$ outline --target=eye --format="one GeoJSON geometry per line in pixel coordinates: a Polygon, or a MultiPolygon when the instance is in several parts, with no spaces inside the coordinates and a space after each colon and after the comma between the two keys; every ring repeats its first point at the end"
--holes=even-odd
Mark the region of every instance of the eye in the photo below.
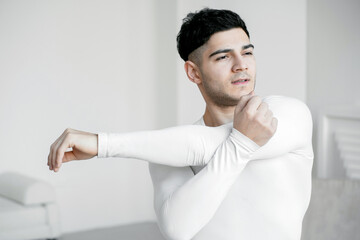
{"type": "Polygon", "coordinates": [[[222,56],[221,56],[217,58],[216,57],[216,61],[220,61],[221,60],[226,59],[229,57],[226,55],[222,56]]]}
{"type": "Polygon", "coordinates": [[[245,52],[244,55],[253,55],[253,52],[251,51],[247,52],[245,52]]]}

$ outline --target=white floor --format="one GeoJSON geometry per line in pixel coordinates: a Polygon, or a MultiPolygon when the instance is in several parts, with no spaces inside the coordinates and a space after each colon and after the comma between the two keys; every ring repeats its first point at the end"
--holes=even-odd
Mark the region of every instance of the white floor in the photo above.
{"type": "Polygon", "coordinates": [[[57,240],[164,240],[160,232],[156,223],[152,222],[143,222],[145,223],[140,223],[109,228],[99,229],[82,232],[67,234],[65,234],[57,240]]]}

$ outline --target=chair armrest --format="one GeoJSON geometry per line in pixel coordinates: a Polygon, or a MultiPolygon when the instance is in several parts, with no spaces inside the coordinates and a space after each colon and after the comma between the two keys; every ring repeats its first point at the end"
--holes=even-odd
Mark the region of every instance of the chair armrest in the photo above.
{"type": "Polygon", "coordinates": [[[20,203],[24,205],[41,204],[52,202],[55,202],[55,191],[51,185],[43,181],[16,173],[12,172],[8,172],[0,174],[0,194],[2,196],[20,203]]]}

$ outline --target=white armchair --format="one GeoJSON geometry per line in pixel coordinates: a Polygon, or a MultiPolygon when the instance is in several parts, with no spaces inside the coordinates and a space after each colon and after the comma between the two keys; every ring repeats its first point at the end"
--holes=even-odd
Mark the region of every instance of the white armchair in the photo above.
{"type": "Polygon", "coordinates": [[[53,188],[46,182],[22,175],[17,173],[9,172],[0,174],[0,240],[15,240],[46,239],[55,239],[60,236],[60,229],[58,209],[55,199],[55,193],[53,188]]]}

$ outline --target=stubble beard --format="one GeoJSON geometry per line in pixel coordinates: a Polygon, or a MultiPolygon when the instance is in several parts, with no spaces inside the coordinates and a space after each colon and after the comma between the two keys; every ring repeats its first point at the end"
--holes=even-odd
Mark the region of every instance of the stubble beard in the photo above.
{"type": "MultiPolygon", "coordinates": [[[[237,105],[239,101],[241,96],[235,97],[228,94],[220,89],[215,89],[209,85],[207,81],[203,81],[203,86],[206,93],[211,100],[214,104],[220,107],[232,107],[237,105]]],[[[255,77],[254,79],[250,81],[254,81],[254,89],[255,87],[255,77]]]]}
{"type": "Polygon", "coordinates": [[[239,100],[239,98],[237,98],[233,97],[226,93],[221,91],[220,89],[213,89],[205,80],[203,83],[204,89],[206,93],[211,100],[214,104],[220,107],[231,107],[236,106],[239,100]]]}

